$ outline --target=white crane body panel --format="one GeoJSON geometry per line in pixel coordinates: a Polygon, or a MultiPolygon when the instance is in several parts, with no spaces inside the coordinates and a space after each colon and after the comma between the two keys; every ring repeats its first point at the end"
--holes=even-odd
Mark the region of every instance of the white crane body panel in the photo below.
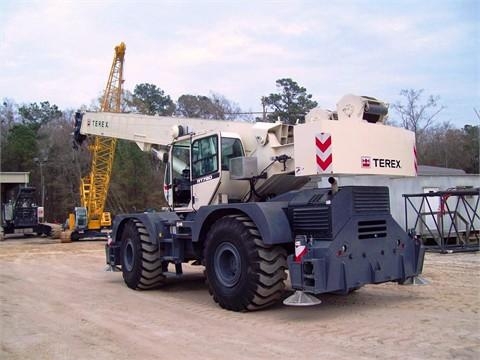
{"type": "Polygon", "coordinates": [[[342,174],[384,175],[397,176],[416,176],[415,139],[413,132],[397,127],[352,120],[318,120],[296,125],[272,123],[211,120],[175,117],[150,116],[137,114],[103,113],[86,112],[84,116],[80,133],[124,139],[136,142],[143,151],[151,150],[152,145],[167,146],[173,142],[172,129],[180,125],[189,132],[196,135],[219,131],[235,134],[242,140],[246,156],[257,156],[259,172],[271,162],[271,158],[283,154],[291,157],[293,161],[288,161],[285,168],[280,164],[274,164],[268,172],[268,177],[274,174],[294,172],[298,176],[321,174],[329,175],[342,174]]]}
{"type": "Polygon", "coordinates": [[[326,174],[386,175],[402,177],[416,175],[415,162],[415,138],[413,132],[400,128],[365,122],[348,121],[346,125],[343,121],[321,120],[316,122],[312,122],[295,126],[294,130],[295,142],[294,148],[295,168],[295,175],[326,174]]]}

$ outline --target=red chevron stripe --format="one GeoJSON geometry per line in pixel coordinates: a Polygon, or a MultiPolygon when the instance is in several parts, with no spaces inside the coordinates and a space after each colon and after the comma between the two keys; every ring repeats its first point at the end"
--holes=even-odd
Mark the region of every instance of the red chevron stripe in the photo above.
{"type": "Polygon", "coordinates": [[[416,147],[415,145],[413,149],[414,151],[414,163],[415,175],[418,175],[417,157],[417,155],[416,147]]]}
{"type": "Polygon", "coordinates": [[[317,165],[324,171],[331,165],[332,161],[332,154],[331,154],[324,160],[323,160],[317,155],[316,157],[317,165]]]}
{"type": "Polygon", "coordinates": [[[331,145],[331,136],[330,136],[324,141],[326,142],[322,142],[317,136],[316,139],[316,145],[318,149],[322,152],[325,152],[331,145]]]}

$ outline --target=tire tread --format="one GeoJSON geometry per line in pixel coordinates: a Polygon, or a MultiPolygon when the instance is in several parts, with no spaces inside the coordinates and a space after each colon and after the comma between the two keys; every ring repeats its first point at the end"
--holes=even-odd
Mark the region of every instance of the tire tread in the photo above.
{"type": "MultiPolygon", "coordinates": [[[[209,281],[208,273],[207,269],[205,270],[206,280],[210,293],[214,299],[222,308],[235,311],[247,311],[258,310],[273,305],[279,301],[285,288],[284,282],[287,277],[286,271],[286,250],[279,246],[270,246],[265,244],[261,239],[258,229],[251,219],[242,215],[229,215],[219,220],[210,231],[214,234],[217,230],[228,228],[230,232],[237,232],[242,240],[249,258],[249,262],[253,275],[249,278],[248,289],[237,298],[230,300],[221,296],[216,288],[213,281],[209,281]]],[[[214,241],[212,234],[207,240],[204,252],[204,258],[207,259],[210,246],[209,241],[214,241]]]]}
{"type": "Polygon", "coordinates": [[[140,251],[140,263],[137,265],[140,267],[133,270],[139,272],[134,276],[129,278],[128,283],[124,272],[124,279],[128,286],[137,290],[146,290],[156,288],[164,284],[165,279],[165,275],[163,274],[161,261],[159,255],[159,251],[158,246],[150,242],[147,230],[141,221],[132,219],[130,222],[130,230],[135,232],[132,236],[132,240],[139,245],[137,251],[140,251]]]}

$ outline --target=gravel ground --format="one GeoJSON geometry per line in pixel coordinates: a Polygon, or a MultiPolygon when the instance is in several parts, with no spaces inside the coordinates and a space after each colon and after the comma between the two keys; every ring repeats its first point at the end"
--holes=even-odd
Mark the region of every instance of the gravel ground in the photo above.
{"type": "Polygon", "coordinates": [[[0,359],[192,359],[289,359],[293,358],[312,359],[480,359],[480,253],[426,254],[424,275],[431,283],[426,286],[401,286],[394,284],[367,286],[348,296],[321,295],[322,304],[314,307],[286,307],[281,304],[263,311],[248,313],[236,313],[223,310],[213,302],[205,285],[201,267],[185,266],[184,277],[171,282],[162,289],[142,292],[130,290],[124,285],[121,274],[104,272],[104,246],[102,242],[59,243],[56,239],[29,238],[0,241],[0,359]]]}

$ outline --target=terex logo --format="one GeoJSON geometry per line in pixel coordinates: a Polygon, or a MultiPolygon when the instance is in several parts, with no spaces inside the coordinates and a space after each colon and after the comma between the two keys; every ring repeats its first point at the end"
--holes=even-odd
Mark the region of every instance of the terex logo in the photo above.
{"type": "Polygon", "coordinates": [[[88,120],[87,125],[90,126],[90,124],[94,127],[109,128],[109,122],[107,121],[92,120],[88,120]]]}
{"type": "Polygon", "coordinates": [[[370,168],[371,164],[371,157],[367,156],[362,156],[361,158],[362,168],[370,168]]]}
{"type": "Polygon", "coordinates": [[[401,160],[389,159],[381,159],[373,158],[374,165],[375,167],[386,168],[401,168],[400,161],[401,160]]]}
{"type": "Polygon", "coordinates": [[[362,156],[361,159],[362,168],[370,168],[373,163],[373,167],[386,168],[401,168],[401,165],[400,160],[393,159],[373,158],[366,156],[362,156]]]}

